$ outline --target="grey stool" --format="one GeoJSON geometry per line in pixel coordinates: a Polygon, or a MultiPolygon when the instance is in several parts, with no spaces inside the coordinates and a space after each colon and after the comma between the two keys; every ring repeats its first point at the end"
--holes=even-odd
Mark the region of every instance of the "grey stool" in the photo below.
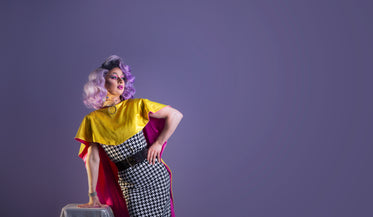
{"type": "Polygon", "coordinates": [[[62,208],[60,217],[114,217],[111,207],[106,205],[106,207],[104,208],[80,208],[76,206],[79,204],[68,204],[62,208]]]}

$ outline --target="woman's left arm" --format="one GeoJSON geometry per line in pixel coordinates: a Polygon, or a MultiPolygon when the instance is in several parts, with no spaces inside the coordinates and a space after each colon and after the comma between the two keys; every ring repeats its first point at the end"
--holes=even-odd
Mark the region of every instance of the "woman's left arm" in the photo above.
{"type": "Polygon", "coordinates": [[[166,106],[160,110],[155,113],[150,113],[149,116],[155,118],[164,118],[165,120],[165,125],[162,131],[156,140],[150,147],[148,151],[148,154],[147,159],[150,163],[154,165],[157,157],[160,162],[160,153],[164,142],[168,140],[175,130],[183,117],[183,114],[179,111],[169,106],[166,106]]]}

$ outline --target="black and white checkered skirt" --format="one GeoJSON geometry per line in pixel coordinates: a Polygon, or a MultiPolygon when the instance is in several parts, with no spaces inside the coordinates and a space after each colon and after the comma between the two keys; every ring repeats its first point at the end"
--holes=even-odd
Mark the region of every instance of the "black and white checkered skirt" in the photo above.
{"type": "MultiPolygon", "coordinates": [[[[168,172],[163,163],[156,161],[155,165],[150,164],[146,159],[144,161],[126,169],[126,170],[118,172],[119,180],[119,184],[122,190],[127,206],[129,213],[131,217],[153,217],[157,216],[162,217],[168,217],[171,215],[170,204],[170,180],[168,172]]],[[[123,143],[115,146],[101,144],[108,156],[114,163],[123,160],[127,157],[141,150],[147,146],[147,143],[144,135],[142,131],[141,131],[130,138],[123,143]]]]}

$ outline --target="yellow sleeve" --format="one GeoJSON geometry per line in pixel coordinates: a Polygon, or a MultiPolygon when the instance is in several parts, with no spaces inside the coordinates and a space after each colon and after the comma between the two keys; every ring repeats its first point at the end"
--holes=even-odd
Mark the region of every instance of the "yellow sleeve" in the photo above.
{"type": "Polygon", "coordinates": [[[85,152],[86,150],[86,146],[89,145],[90,142],[92,142],[92,132],[90,120],[88,116],[85,116],[79,128],[75,137],[75,140],[81,142],[80,148],[79,151],[79,155],[80,157],[84,150],[85,152]]]}
{"type": "Polygon", "coordinates": [[[75,139],[81,142],[82,143],[86,144],[93,141],[92,138],[92,133],[91,124],[90,120],[88,116],[85,116],[85,117],[82,122],[79,128],[75,137],[75,139]]]}
{"type": "Polygon", "coordinates": [[[169,106],[164,104],[152,101],[148,99],[142,99],[142,110],[144,117],[147,117],[149,112],[155,113],[165,107],[167,106],[169,106]]]}

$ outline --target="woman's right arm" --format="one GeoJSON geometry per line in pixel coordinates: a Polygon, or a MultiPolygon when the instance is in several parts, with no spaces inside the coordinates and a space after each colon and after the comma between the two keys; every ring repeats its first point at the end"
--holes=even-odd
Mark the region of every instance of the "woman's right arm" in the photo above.
{"type": "MultiPolygon", "coordinates": [[[[96,188],[98,177],[99,166],[100,160],[98,146],[96,143],[91,143],[88,149],[86,162],[86,166],[88,179],[88,192],[89,194],[94,193],[96,192],[96,188]]],[[[89,196],[89,202],[85,204],[78,205],[78,207],[86,208],[89,207],[101,207],[105,206],[101,204],[96,194],[95,196],[89,196]]]]}

